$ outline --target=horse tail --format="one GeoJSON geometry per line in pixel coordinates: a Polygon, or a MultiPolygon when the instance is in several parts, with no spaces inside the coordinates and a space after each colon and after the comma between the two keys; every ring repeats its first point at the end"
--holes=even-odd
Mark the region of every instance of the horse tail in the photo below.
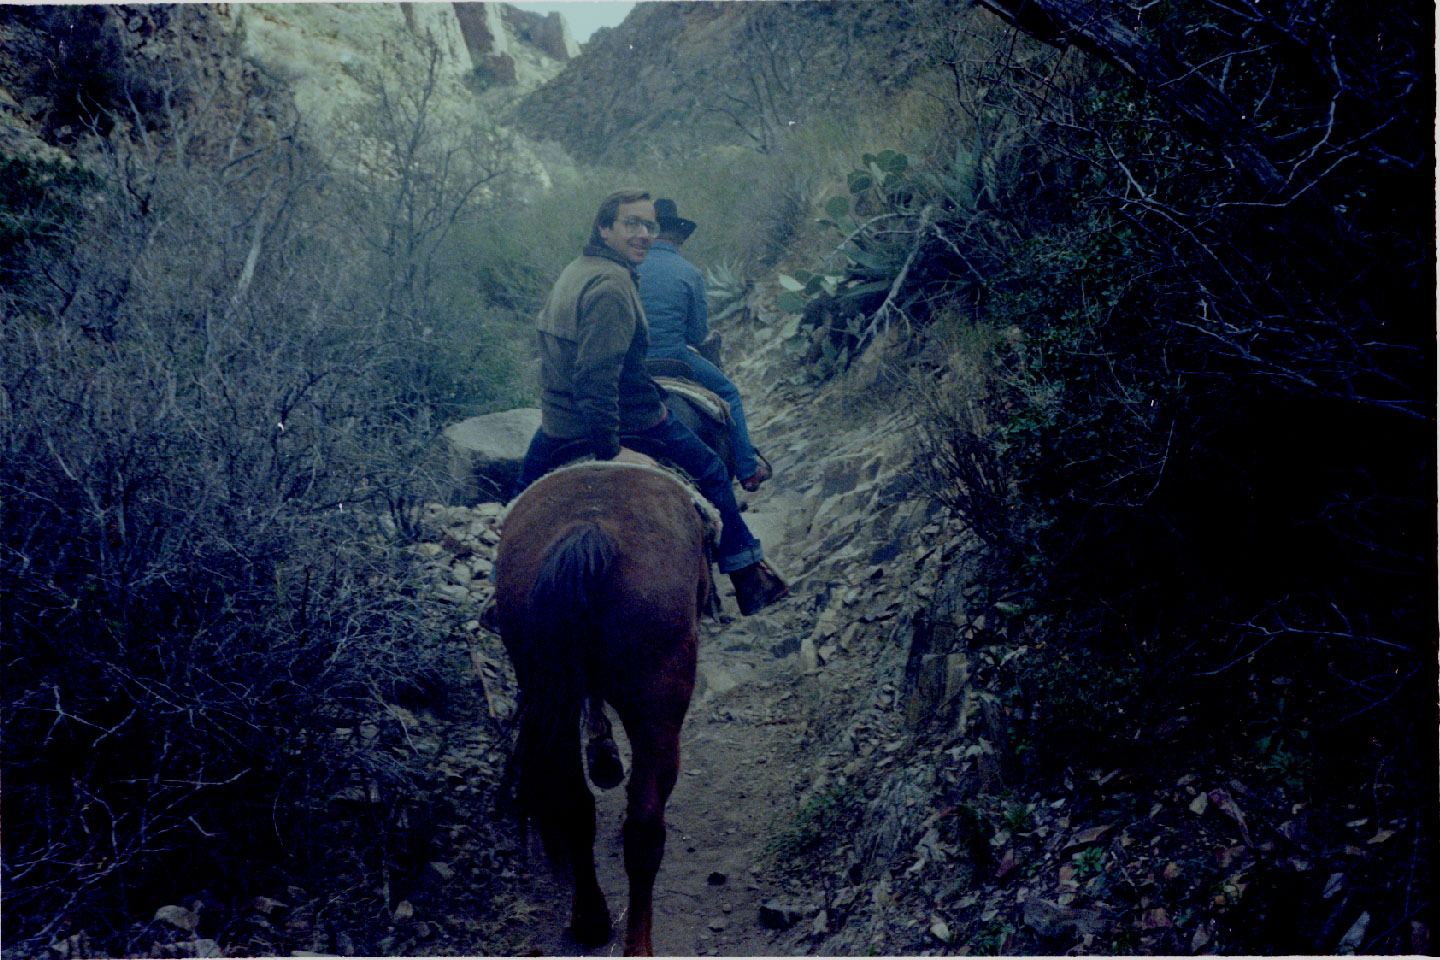
{"type": "Polygon", "coordinates": [[[527,649],[532,682],[522,705],[515,759],[518,765],[518,798],[523,808],[535,821],[548,854],[559,859],[565,852],[565,825],[576,816],[566,785],[578,782],[585,789],[581,764],[579,727],[586,691],[586,662],[601,646],[599,618],[604,608],[604,588],[620,552],[612,536],[592,522],[575,523],[547,550],[527,601],[527,649]]]}

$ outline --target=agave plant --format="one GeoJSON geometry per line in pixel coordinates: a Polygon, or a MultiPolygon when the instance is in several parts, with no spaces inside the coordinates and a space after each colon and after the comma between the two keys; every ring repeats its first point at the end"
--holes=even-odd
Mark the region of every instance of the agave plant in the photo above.
{"type": "Polygon", "coordinates": [[[872,336],[898,318],[908,319],[917,302],[934,294],[934,259],[949,260],[952,252],[964,262],[956,243],[947,233],[955,223],[973,218],[978,192],[983,189],[984,172],[964,145],[957,145],[955,155],[932,169],[912,169],[906,155],[893,150],[864,155],[861,165],[846,175],[846,193],[830,197],[818,222],[842,237],[822,270],[799,270],[777,277],[782,290],[776,304],[791,315],[811,315],[810,305],[823,298],[836,303],[826,314],[860,317],[858,330],[848,330],[849,351],[840,353],[837,365],[842,368],[872,336]]]}
{"type": "Polygon", "coordinates": [[[709,310],[709,317],[712,322],[723,320],[744,310],[746,297],[752,284],[744,276],[737,272],[727,263],[722,263],[706,271],[706,287],[709,310]]]}

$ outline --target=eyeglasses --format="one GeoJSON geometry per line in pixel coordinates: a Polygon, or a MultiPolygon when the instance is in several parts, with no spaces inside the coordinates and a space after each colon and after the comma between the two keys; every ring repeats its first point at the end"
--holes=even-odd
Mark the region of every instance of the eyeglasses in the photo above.
{"type": "Polygon", "coordinates": [[[631,234],[645,233],[651,237],[658,237],[661,229],[658,223],[635,216],[629,216],[615,222],[624,227],[627,232],[631,234]]]}

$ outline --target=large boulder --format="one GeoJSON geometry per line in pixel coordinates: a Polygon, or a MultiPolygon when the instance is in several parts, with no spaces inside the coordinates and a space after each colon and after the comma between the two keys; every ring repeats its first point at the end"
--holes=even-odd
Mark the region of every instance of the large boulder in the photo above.
{"type": "Polygon", "coordinates": [[[521,408],[497,413],[473,417],[450,425],[442,433],[449,452],[449,470],[453,483],[452,500],[463,503],[505,501],[510,495],[519,475],[521,463],[530,442],[540,425],[540,410],[533,408],[521,408]]]}

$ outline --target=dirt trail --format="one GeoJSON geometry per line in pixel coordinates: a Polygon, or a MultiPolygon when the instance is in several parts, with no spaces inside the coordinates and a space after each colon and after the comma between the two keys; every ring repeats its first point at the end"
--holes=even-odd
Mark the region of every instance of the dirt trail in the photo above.
{"type": "MultiPolygon", "coordinates": [[[[765,847],[773,819],[793,806],[795,767],[793,730],[797,720],[769,707],[768,697],[786,684],[756,676],[728,693],[693,705],[683,735],[681,776],[667,808],[668,841],[655,896],[655,947],[658,955],[758,956],[776,953],[775,932],[765,928],[759,919],[761,904],[775,892],[766,875],[765,847]]],[[[553,882],[537,883],[535,893],[550,900],[538,921],[531,947],[547,955],[619,955],[629,886],[624,871],[620,830],[624,815],[624,787],[597,793],[597,869],[618,931],[612,942],[599,949],[585,951],[564,933],[569,893],[553,882]]],[[[711,646],[724,637],[721,633],[704,639],[711,646]]]]}

